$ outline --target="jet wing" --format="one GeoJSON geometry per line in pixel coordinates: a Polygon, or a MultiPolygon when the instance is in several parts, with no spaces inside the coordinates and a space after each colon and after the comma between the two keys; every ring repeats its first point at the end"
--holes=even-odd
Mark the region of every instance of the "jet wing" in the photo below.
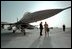
{"type": "Polygon", "coordinates": [[[3,25],[13,25],[14,23],[2,22],[0,23],[3,25]]]}
{"type": "Polygon", "coordinates": [[[68,9],[69,8],[70,8],[72,7],[67,7],[67,8],[61,9],[51,9],[47,10],[37,11],[32,13],[28,13],[22,17],[22,19],[18,22],[16,23],[30,23],[42,20],[53,16],[59,13],[64,10],[68,9]]]}

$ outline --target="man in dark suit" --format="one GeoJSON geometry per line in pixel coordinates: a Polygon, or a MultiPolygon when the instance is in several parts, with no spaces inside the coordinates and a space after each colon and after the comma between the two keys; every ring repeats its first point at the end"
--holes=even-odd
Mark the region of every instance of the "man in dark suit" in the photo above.
{"type": "Polygon", "coordinates": [[[40,36],[42,36],[42,29],[43,31],[42,21],[40,24],[40,36]]]}

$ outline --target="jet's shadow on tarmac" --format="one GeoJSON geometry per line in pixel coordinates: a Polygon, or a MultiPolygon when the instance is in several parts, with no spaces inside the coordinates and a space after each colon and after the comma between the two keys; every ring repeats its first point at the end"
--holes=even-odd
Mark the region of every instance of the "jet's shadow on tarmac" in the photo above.
{"type": "Polygon", "coordinates": [[[24,34],[22,33],[16,33],[8,32],[6,33],[2,33],[1,36],[1,47],[7,45],[10,41],[15,39],[17,37],[24,37],[28,37],[29,34],[33,34],[30,32],[26,32],[26,35],[24,36],[24,34]]]}

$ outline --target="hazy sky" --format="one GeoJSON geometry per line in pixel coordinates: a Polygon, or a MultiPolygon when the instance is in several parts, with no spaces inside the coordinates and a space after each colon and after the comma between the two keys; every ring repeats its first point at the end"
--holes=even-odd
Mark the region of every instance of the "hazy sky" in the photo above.
{"type": "MultiPolygon", "coordinates": [[[[52,9],[65,8],[71,6],[71,1],[1,1],[1,21],[4,22],[9,22],[13,23],[17,21],[17,18],[20,20],[23,16],[25,12],[33,12],[46,9],[52,9]]],[[[65,10],[58,14],[50,18],[48,18],[44,20],[42,20],[42,21],[44,25],[45,20],[49,25],[49,27],[62,27],[62,24],[64,24],[68,27],[71,27],[71,8],[70,8],[66,10],[65,10]]],[[[39,25],[40,21],[33,23],[30,24],[35,25],[39,25]]]]}

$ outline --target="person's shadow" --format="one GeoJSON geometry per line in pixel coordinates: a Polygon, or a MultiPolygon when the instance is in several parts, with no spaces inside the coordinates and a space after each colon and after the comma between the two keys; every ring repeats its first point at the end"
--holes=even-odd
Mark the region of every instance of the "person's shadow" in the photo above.
{"type": "Polygon", "coordinates": [[[48,37],[44,37],[43,44],[39,46],[41,47],[38,48],[52,48],[51,39],[51,37],[49,35],[48,37]]]}
{"type": "Polygon", "coordinates": [[[51,37],[49,36],[47,37],[39,37],[33,42],[29,48],[48,48],[52,48],[51,39],[51,37]],[[41,40],[43,40],[43,41],[40,45],[41,40]],[[38,46],[39,47],[37,47],[37,46],[38,46]]]}
{"type": "Polygon", "coordinates": [[[40,37],[38,37],[30,46],[29,48],[37,48],[37,44],[38,45],[40,41],[40,37]]]}

